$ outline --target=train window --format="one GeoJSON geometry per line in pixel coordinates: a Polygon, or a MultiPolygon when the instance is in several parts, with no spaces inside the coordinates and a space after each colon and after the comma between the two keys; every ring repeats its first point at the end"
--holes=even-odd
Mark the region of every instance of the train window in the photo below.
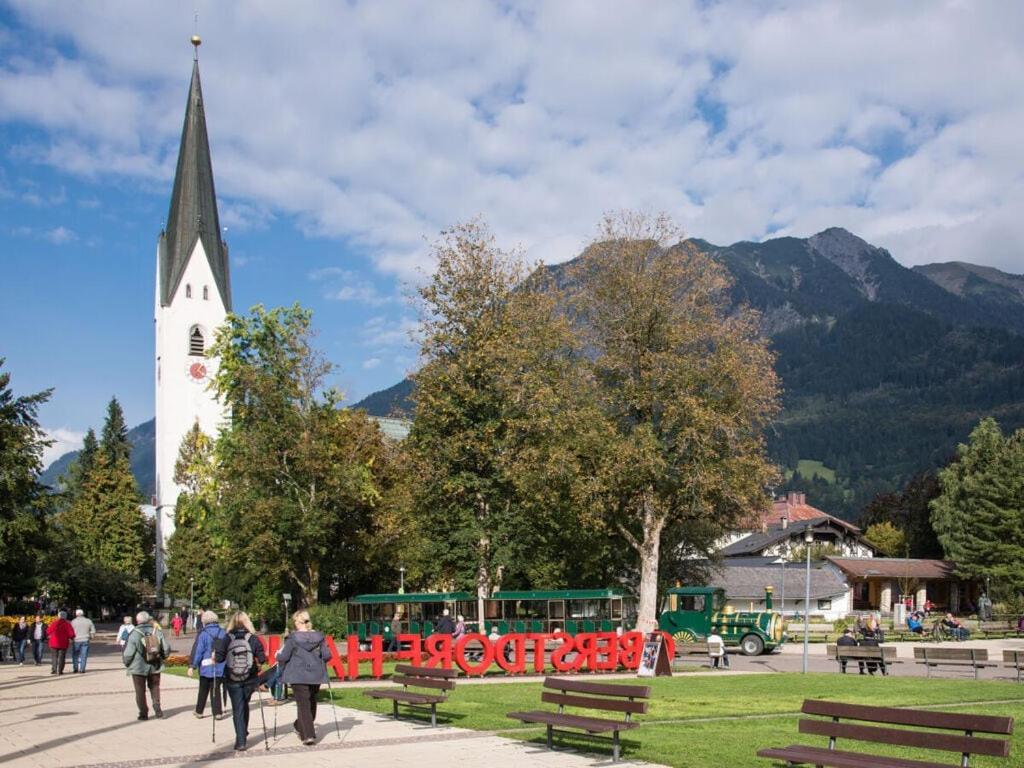
{"type": "Polygon", "coordinates": [[[610,618],[614,621],[620,621],[623,617],[622,602],[623,602],[621,598],[614,598],[610,600],[611,606],[611,613],[610,618]]]}
{"type": "Polygon", "coordinates": [[[549,618],[552,620],[562,620],[565,616],[565,608],[564,601],[558,600],[553,600],[548,603],[549,618]]]}
{"type": "Polygon", "coordinates": [[[502,618],[501,601],[492,599],[484,600],[485,620],[500,619],[502,618]]]}
{"type": "Polygon", "coordinates": [[[513,618],[522,620],[539,619],[547,619],[546,602],[539,600],[516,600],[512,606],[512,611],[506,612],[513,615],[507,615],[506,618],[513,618]]]}
{"type": "Polygon", "coordinates": [[[705,608],[705,595],[679,595],[678,610],[685,611],[694,611],[703,612],[705,608]]]}
{"type": "Polygon", "coordinates": [[[357,623],[361,621],[361,610],[362,606],[358,604],[349,603],[347,607],[348,617],[349,622],[357,623]]]}
{"type": "Polygon", "coordinates": [[[724,592],[719,591],[714,593],[713,600],[713,611],[720,612],[724,610],[725,602],[725,597],[724,592]]]}
{"type": "Polygon", "coordinates": [[[569,618],[578,619],[591,619],[599,617],[601,613],[601,600],[590,599],[588,600],[571,600],[567,601],[569,618]]]}

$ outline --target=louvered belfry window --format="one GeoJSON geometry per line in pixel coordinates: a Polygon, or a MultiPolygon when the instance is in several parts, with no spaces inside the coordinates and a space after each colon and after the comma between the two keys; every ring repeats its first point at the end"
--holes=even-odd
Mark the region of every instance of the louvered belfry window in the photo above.
{"type": "Polygon", "coordinates": [[[204,339],[201,329],[197,326],[192,329],[189,338],[189,354],[195,356],[202,356],[205,354],[204,339]]]}

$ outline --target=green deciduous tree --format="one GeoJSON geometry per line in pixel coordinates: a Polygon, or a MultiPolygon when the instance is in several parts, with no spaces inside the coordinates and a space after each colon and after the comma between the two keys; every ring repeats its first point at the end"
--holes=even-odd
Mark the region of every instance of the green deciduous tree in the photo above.
{"type": "Polygon", "coordinates": [[[887,557],[896,557],[904,554],[907,550],[907,542],[905,533],[888,521],[869,525],[864,534],[865,540],[873,547],[887,557]]]}
{"type": "Polygon", "coordinates": [[[905,534],[908,556],[916,558],[943,558],[943,550],[932,527],[930,503],[941,491],[936,472],[924,472],[914,476],[901,491],[877,495],[865,509],[859,524],[866,529],[878,523],[889,522],[905,534]]]}
{"type": "Polygon", "coordinates": [[[571,329],[558,306],[558,296],[539,270],[529,279],[518,254],[500,249],[482,221],[472,221],[443,232],[433,249],[437,269],[420,291],[423,365],[416,375],[415,418],[407,443],[412,469],[412,503],[424,536],[425,576],[430,586],[475,590],[481,600],[500,586],[560,586],[591,574],[576,566],[587,560],[581,554],[601,555],[589,543],[590,531],[579,529],[571,498],[578,466],[571,444],[575,431],[573,401],[564,396],[577,372],[571,329]]]}
{"type": "Polygon", "coordinates": [[[216,444],[217,510],[210,529],[223,573],[219,583],[236,599],[258,599],[260,613],[270,609],[282,588],[298,594],[298,604],[313,605],[348,576],[338,572],[341,563],[358,562],[362,542],[374,530],[373,513],[382,496],[381,475],[386,466],[381,431],[361,413],[339,408],[337,392],[322,389],[331,367],[312,345],[311,313],[298,306],[268,310],[256,306],[249,316],[229,315],[210,354],[220,359],[214,386],[233,416],[216,444]]]}
{"type": "Polygon", "coordinates": [[[958,574],[966,578],[991,579],[995,584],[1018,591],[1024,590],[1024,503],[1024,430],[1020,430],[1005,438],[996,421],[987,417],[974,428],[967,444],[958,446],[956,459],[938,474],[942,492],[931,503],[933,526],[948,556],[955,564],[958,574]]]}
{"type": "Polygon", "coordinates": [[[216,508],[215,467],[213,461],[214,442],[195,423],[183,438],[175,466],[174,480],[183,490],[177,499],[175,511],[175,530],[167,545],[167,573],[163,588],[178,598],[189,595],[194,579],[194,597],[199,604],[211,604],[217,599],[216,578],[218,552],[211,537],[211,514],[216,508]]]}
{"type": "MultiPolygon", "coordinates": [[[[46,502],[44,490],[36,481],[42,467],[42,451],[50,444],[36,418],[38,407],[47,401],[52,389],[16,398],[10,387],[10,373],[0,370],[0,595],[21,595],[33,591],[39,556],[45,545],[44,511],[46,502]]],[[[0,358],[1,370],[5,359],[0,358]]]]}
{"type": "Polygon", "coordinates": [[[763,431],[777,410],[778,388],[768,344],[759,331],[759,316],[742,306],[730,308],[727,273],[721,266],[685,243],[669,247],[679,236],[667,218],[627,213],[606,218],[599,236],[571,272],[580,287],[570,305],[583,337],[591,390],[583,393],[590,401],[589,435],[579,437],[593,463],[590,494],[596,508],[638,554],[640,566],[638,626],[645,629],[654,625],[662,543],[668,530],[673,532],[673,545],[685,553],[706,552],[716,536],[733,527],[752,510],[768,503],[766,489],[777,475],[765,456],[763,431]]]}

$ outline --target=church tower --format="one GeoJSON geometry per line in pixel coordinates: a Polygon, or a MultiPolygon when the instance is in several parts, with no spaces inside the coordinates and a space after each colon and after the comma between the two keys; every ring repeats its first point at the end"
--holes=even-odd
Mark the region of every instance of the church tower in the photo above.
{"type": "Polygon", "coordinates": [[[215,438],[227,414],[208,388],[217,362],[205,356],[231,307],[228,250],[221,237],[198,65],[199,37],[191,38],[196,50],[166,228],[158,238],[155,301],[156,471],[157,585],[161,585],[166,569],[166,545],[175,527],[175,508],[181,488],[174,482],[174,467],[184,435],[197,422],[204,433],[215,438]]]}

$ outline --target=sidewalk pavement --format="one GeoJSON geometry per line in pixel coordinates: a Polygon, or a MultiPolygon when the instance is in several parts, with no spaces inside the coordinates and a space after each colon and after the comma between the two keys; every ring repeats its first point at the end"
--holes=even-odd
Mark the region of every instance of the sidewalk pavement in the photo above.
{"type": "Polygon", "coordinates": [[[394,720],[366,712],[338,707],[339,740],[329,704],[318,709],[316,746],[303,747],[291,727],[296,714],[294,704],[264,708],[270,739],[264,742],[259,705],[253,696],[248,752],[233,752],[234,734],[230,718],[216,722],[216,743],[211,743],[212,717],[200,720],[193,717],[197,685],[194,680],[163,674],[161,684],[164,718],[138,722],[131,683],[125,674],[116,645],[104,640],[93,641],[86,674],[72,674],[69,660],[64,676],[51,676],[48,653],[42,666],[0,664],[0,764],[21,768],[144,768],[148,766],[199,766],[229,760],[244,760],[254,768],[310,768],[346,766],[449,768],[453,763],[497,768],[532,766],[539,768],[581,768],[609,764],[609,759],[567,751],[549,752],[541,746],[477,731],[394,720]],[[272,735],[275,713],[277,720],[277,739],[272,735]]]}

